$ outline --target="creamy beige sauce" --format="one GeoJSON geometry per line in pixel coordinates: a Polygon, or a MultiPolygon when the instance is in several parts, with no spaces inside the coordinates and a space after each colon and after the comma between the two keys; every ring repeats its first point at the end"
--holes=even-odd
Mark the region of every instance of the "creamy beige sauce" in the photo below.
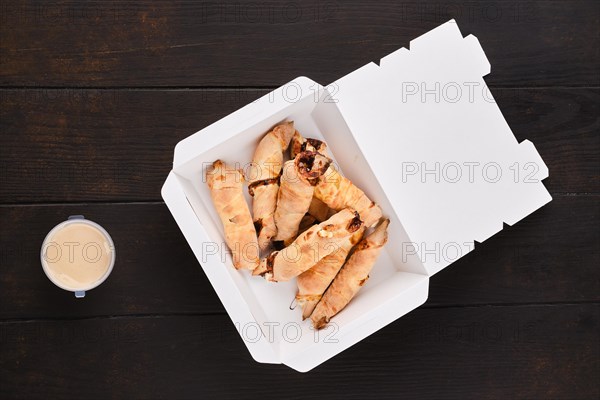
{"type": "Polygon", "coordinates": [[[43,258],[47,273],[55,280],[67,288],[73,290],[85,290],[92,286],[106,274],[111,265],[113,251],[106,236],[98,229],[85,223],[72,222],[57,230],[46,240],[43,251],[43,258]]]}

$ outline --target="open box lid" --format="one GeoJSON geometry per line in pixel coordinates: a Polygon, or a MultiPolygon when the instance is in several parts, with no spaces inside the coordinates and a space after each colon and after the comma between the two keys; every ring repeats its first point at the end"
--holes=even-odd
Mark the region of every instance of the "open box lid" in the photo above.
{"type": "Polygon", "coordinates": [[[329,85],[326,89],[344,117],[358,144],[404,227],[410,240],[401,251],[418,253],[429,274],[433,275],[474,248],[474,241],[481,242],[503,229],[503,223],[513,224],[550,201],[551,197],[541,181],[548,176],[548,170],[532,143],[527,140],[518,143],[482,78],[490,72],[490,65],[476,37],[470,35],[463,38],[455,22],[452,20],[410,42],[410,50],[402,48],[381,59],[380,65],[370,63],[329,85]]]}

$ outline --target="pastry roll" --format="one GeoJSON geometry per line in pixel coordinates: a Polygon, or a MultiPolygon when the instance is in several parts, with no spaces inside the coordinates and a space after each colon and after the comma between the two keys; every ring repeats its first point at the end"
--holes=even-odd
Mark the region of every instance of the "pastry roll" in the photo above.
{"type": "Polygon", "coordinates": [[[306,151],[297,154],[294,160],[287,161],[284,165],[284,169],[280,181],[280,187],[277,198],[277,204],[274,216],[277,233],[274,240],[287,242],[294,239],[297,235],[300,223],[302,219],[309,209],[314,191],[314,186],[320,177],[328,168],[331,161],[330,159],[318,153],[306,151]]]}
{"type": "Polygon", "coordinates": [[[214,206],[224,227],[225,241],[232,252],[233,264],[236,269],[255,269],[259,262],[259,251],[256,232],[248,206],[244,198],[242,188],[244,180],[243,173],[239,170],[228,167],[221,160],[217,160],[207,172],[207,181],[214,206]]]}
{"type": "Polygon", "coordinates": [[[363,220],[366,227],[374,225],[382,216],[381,208],[368,198],[365,193],[335,169],[333,165],[331,165],[319,181],[315,188],[314,195],[329,207],[335,210],[340,210],[347,207],[355,209],[360,215],[361,220],[363,220]]]}
{"type": "Polygon", "coordinates": [[[319,224],[313,226],[297,237],[293,243],[280,251],[274,251],[266,258],[261,261],[259,266],[252,275],[261,275],[271,281],[288,281],[309,269],[323,258],[330,254],[347,238],[362,227],[362,223],[357,212],[352,209],[348,208],[339,212],[329,219],[319,224]]]}
{"type": "MultiPolygon", "coordinates": [[[[302,137],[297,130],[291,140],[290,147],[290,154],[293,159],[299,152],[306,151],[313,151],[318,152],[328,157],[327,150],[327,146],[325,142],[315,139],[302,137]]],[[[309,208],[308,213],[314,217],[320,222],[324,221],[328,218],[330,209],[327,205],[314,196],[309,208]]]]}
{"type": "Polygon", "coordinates": [[[326,151],[327,146],[325,142],[317,139],[305,138],[296,130],[292,137],[290,145],[290,158],[295,158],[298,153],[305,151],[312,151],[321,153],[327,156],[326,151]]]}
{"type": "Polygon", "coordinates": [[[297,277],[298,293],[296,297],[297,302],[302,308],[302,320],[309,318],[315,307],[330,284],[333,280],[345,261],[349,252],[356,243],[361,240],[364,230],[364,225],[359,230],[340,243],[338,247],[330,254],[322,259],[311,268],[301,274],[297,277]]]}
{"type": "Polygon", "coordinates": [[[313,312],[311,318],[314,328],[319,329],[323,328],[329,321],[334,316],[346,306],[364,284],[369,277],[369,274],[382,248],[387,241],[387,228],[390,220],[386,219],[376,227],[374,231],[358,244],[325,293],[313,312]]]}
{"type": "Polygon", "coordinates": [[[293,122],[287,122],[275,127],[263,137],[255,151],[252,163],[248,170],[249,192],[253,197],[253,219],[258,236],[258,242],[261,250],[265,250],[269,245],[270,241],[277,233],[274,217],[279,186],[279,176],[282,170],[283,158],[283,152],[288,148],[294,129],[293,122]]]}

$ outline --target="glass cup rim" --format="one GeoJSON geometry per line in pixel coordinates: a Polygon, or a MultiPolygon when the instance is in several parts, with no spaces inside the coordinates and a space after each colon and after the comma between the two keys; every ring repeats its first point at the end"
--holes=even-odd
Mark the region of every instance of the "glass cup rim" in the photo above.
{"type": "Polygon", "coordinates": [[[42,243],[40,254],[40,258],[43,270],[50,281],[60,288],[72,292],[84,292],[96,288],[106,280],[113,270],[116,256],[116,250],[111,236],[101,225],[91,220],[82,217],[80,218],[71,218],[63,221],[52,228],[45,237],[42,243]],[[63,284],[52,276],[44,256],[44,251],[49,240],[54,234],[56,232],[66,226],[75,223],[85,224],[95,228],[105,237],[112,251],[109,266],[104,274],[90,285],[79,288],[73,288],[63,284]]]}

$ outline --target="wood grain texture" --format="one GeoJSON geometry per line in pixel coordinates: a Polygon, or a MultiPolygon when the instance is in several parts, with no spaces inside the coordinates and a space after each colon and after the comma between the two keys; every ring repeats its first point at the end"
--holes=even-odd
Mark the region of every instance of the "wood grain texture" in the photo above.
{"type": "Polygon", "coordinates": [[[197,91],[118,91],[65,89],[61,90],[18,90],[2,91],[2,104],[0,113],[2,180],[0,199],[4,202],[106,201],[117,200],[160,200],[160,189],[172,166],[173,151],[177,142],[261,96],[264,92],[257,94],[255,90],[197,91]],[[21,161],[25,158],[32,161],[25,163],[21,161]]]}
{"type": "Polygon", "coordinates": [[[51,2],[22,0],[14,4],[2,3],[0,84],[15,86],[214,86],[278,86],[300,75],[306,75],[323,84],[332,82],[366,63],[377,60],[451,18],[456,18],[463,35],[474,33],[483,45],[494,71],[487,81],[493,85],[530,86],[562,85],[569,86],[600,86],[600,44],[597,27],[600,22],[600,12],[594,0],[558,1],[491,1],[473,2],[453,1],[424,4],[420,2],[315,0],[278,2],[274,0],[225,2],[159,1],[121,2],[89,1],[85,2],[69,1],[51,2]]]}
{"type": "MultiPolygon", "coordinates": [[[[0,207],[2,272],[0,276],[0,318],[73,318],[89,316],[154,314],[188,314],[225,312],[221,304],[164,204],[108,204],[104,205],[73,205],[0,207]],[[39,250],[44,237],[53,226],[71,214],[81,214],[103,225],[112,235],[117,251],[117,259],[114,271],[109,279],[82,300],[74,302],[71,293],[55,288],[42,272],[39,257],[39,250]]],[[[598,221],[598,196],[559,196],[552,202],[513,227],[507,227],[451,266],[431,279],[430,298],[424,307],[441,307],[462,305],[600,301],[600,281],[596,270],[600,260],[598,221]]]]}
{"type": "Polygon", "coordinates": [[[118,398],[353,399],[598,399],[600,395],[600,277],[600,232],[597,228],[600,211],[600,8],[595,0],[451,1],[428,3],[390,0],[226,1],[74,1],[18,0],[0,3],[0,399],[118,398]],[[508,227],[432,278],[427,303],[305,375],[283,366],[259,364],[253,361],[193,254],[160,197],[160,189],[170,168],[175,143],[301,74],[326,85],[368,62],[376,61],[452,17],[456,19],[463,35],[477,35],[493,68],[486,80],[517,140],[531,139],[551,171],[545,183],[555,200],[512,227],[508,227]],[[80,300],[54,286],[42,273],[38,249],[50,228],[72,214],[81,214],[106,226],[117,246],[117,263],[109,280],[80,300]]]}
{"type": "MultiPolygon", "coordinates": [[[[68,89],[57,90],[0,90],[0,183],[0,203],[40,203],[47,202],[160,200],[160,189],[171,167],[174,146],[177,142],[265,94],[265,90],[243,89],[219,90],[87,90],[68,89]]],[[[597,155],[600,151],[600,89],[496,89],[492,92],[519,142],[527,138],[533,142],[549,168],[551,177],[544,182],[552,193],[600,193],[600,162],[597,155]]]]}
{"type": "Polygon", "coordinates": [[[67,321],[42,321],[1,323],[0,368],[3,373],[0,398],[46,399],[51,392],[53,398],[152,398],[305,399],[311,397],[357,399],[466,399],[596,399],[600,393],[597,377],[600,372],[600,352],[597,334],[600,323],[600,306],[596,304],[581,305],[498,307],[476,307],[441,309],[417,309],[308,373],[301,374],[281,365],[258,364],[251,358],[231,321],[224,315],[188,317],[120,318],[67,321]]]}

